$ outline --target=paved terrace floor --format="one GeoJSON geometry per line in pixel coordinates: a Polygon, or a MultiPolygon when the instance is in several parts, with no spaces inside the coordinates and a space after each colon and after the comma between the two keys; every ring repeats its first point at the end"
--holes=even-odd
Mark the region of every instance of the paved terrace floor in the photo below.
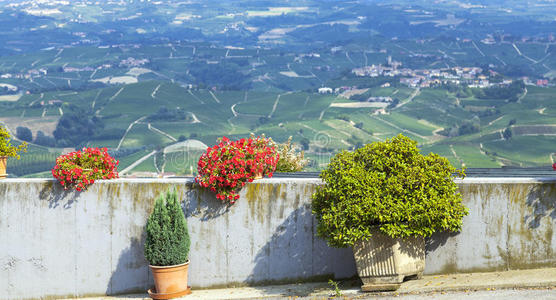
{"type": "MultiPolygon", "coordinates": [[[[357,281],[347,281],[340,284],[342,296],[349,299],[490,299],[556,299],[556,268],[524,270],[497,272],[442,275],[428,275],[419,280],[413,280],[403,283],[400,289],[395,292],[377,293],[361,293],[357,281]]],[[[307,283],[303,284],[217,289],[194,290],[191,295],[181,298],[187,300],[200,299],[204,300],[215,299],[325,299],[335,296],[335,292],[328,283],[307,283]]],[[[81,298],[89,300],[151,299],[145,294],[135,294],[109,297],[81,298]]]]}

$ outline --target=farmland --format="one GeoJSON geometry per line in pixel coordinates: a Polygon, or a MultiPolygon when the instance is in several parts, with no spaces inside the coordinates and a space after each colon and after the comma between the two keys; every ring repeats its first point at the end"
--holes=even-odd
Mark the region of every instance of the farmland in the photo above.
{"type": "Polygon", "coordinates": [[[500,15],[495,4],[470,9],[447,1],[434,7],[425,1],[394,1],[390,4],[338,2],[333,6],[308,0],[295,7],[285,2],[270,8],[262,1],[242,1],[242,12],[231,3],[211,3],[209,9],[197,2],[156,1],[132,5],[126,2],[84,5],[70,4],[60,6],[61,14],[41,16],[26,13],[26,2],[11,6],[0,4],[0,23],[20,25],[0,36],[0,123],[15,134],[17,127],[28,127],[33,136],[30,151],[19,161],[10,160],[8,172],[15,176],[47,176],[58,154],[86,146],[107,147],[120,161],[125,174],[147,176],[163,172],[180,175],[194,175],[203,145],[213,145],[219,137],[241,138],[251,134],[264,134],[282,143],[291,136],[311,160],[308,170],[321,170],[334,154],[345,149],[352,149],[402,133],[417,141],[424,153],[433,152],[446,156],[456,167],[547,166],[553,162],[553,143],[556,136],[556,42],[553,35],[554,21],[549,18],[556,8],[546,3],[543,10],[510,1],[518,10],[507,17],[500,15]],[[390,73],[372,73],[387,67],[390,73]],[[85,131],[79,137],[75,130],[85,131]]]}

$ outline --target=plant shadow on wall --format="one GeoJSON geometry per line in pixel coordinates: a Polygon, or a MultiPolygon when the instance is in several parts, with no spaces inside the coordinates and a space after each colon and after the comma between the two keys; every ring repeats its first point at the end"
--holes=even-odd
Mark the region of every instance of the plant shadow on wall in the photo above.
{"type": "Polygon", "coordinates": [[[552,186],[546,187],[546,185],[542,185],[545,187],[538,186],[534,187],[528,195],[527,197],[526,204],[532,208],[532,212],[524,216],[524,223],[531,229],[537,229],[541,224],[542,219],[546,217],[550,217],[553,221],[556,220],[556,188],[552,186]]]}
{"type": "Polygon", "coordinates": [[[117,264],[110,278],[106,291],[106,295],[110,295],[126,293],[141,293],[141,295],[131,297],[144,299],[144,291],[151,286],[151,276],[148,267],[148,263],[144,257],[143,252],[144,244],[146,233],[143,231],[139,239],[135,237],[131,238],[129,246],[123,250],[118,257],[117,264]]]}
{"type": "Polygon", "coordinates": [[[202,221],[207,221],[218,217],[228,212],[231,206],[220,200],[216,199],[213,192],[205,190],[194,184],[191,184],[185,193],[185,198],[190,200],[183,203],[186,218],[193,217],[198,217],[202,221]]]}
{"type": "Polygon", "coordinates": [[[314,219],[311,213],[310,205],[306,204],[294,210],[277,228],[268,241],[257,253],[253,260],[254,265],[252,270],[245,282],[266,293],[275,293],[284,292],[283,288],[277,289],[272,287],[273,284],[298,283],[314,282],[315,283],[289,289],[280,296],[286,297],[293,296],[305,297],[316,291],[331,289],[327,281],[334,278],[334,271],[331,266],[354,264],[350,251],[344,256],[341,250],[329,248],[323,240],[317,238],[314,234],[314,219]],[[330,258],[330,251],[338,254],[330,258]],[[314,257],[322,252],[323,257],[314,257]]]}
{"type": "Polygon", "coordinates": [[[44,201],[48,201],[49,208],[54,209],[58,208],[61,204],[64,209],[70,209],[76,201],[77,196],[81,193],[74,190],[66,190],[61,186],[52,182],[46,182],[43,186],[39,194],[40,200],[44,201]]]}
{"type": "Polygon", "coordinates": [[[460,232],[442,231],[444,232],[439,232],[432,234],[432,236],[425,238],[425,252],[427,253],[436,251],[438,248],[444,246],[447,242],[449,240],[455,237],[460,234],[460,232]]]}

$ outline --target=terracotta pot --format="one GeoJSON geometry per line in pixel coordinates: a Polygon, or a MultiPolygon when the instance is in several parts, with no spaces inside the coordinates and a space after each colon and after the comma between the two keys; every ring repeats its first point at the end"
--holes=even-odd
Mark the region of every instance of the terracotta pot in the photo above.
{"type": "Polygon", "coordinates": [[[0,179],[6,178],[7,176],[6,172],[7,164],[7,157],[5,156],[1,156],[0,159],[0,179]]]}
{"type": "Polygon", "coordinates": [[[188,272],[189,260],[186,263],[172,266],[150,266],[155,284],[156,291],[152,291],[154,295],[165,295],[164,298],[150,296],[156,299],[167,299],[179,297],[189,290],[187,285],[188,279],[188,272]]]}
{"type": "Polygon", "coordinates": [[[263,174],[261,172],[257,172],[259,173],[256,173],[254,179],[262,179],[263,178],[263,174]]]}
{"type": "Polygon", "coordinates": [[[419,279],[422,275],[425,265],[425,245],[423,237],[392,238],[384,234],[376,229],[372,229],[372,236],[370,240],[356,243],[353,248],[358,274],[363,282],[362,291],[385,291],[398,289],[403,281],[412,278],[419,279]]]}

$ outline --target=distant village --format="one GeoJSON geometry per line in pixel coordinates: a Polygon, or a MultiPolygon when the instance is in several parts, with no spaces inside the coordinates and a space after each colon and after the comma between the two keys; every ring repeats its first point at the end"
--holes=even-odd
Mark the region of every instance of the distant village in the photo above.
{"type": "MultiPolygon", "coordinates": [[[[385,76],[390,77],[400,77],[400,83],[413,88],[419,87],[424,88],[446,84],[465,85],[471,88],[486,88],[497,85],[502,86],[511,84],[513,79],[504,79],[500,81],[492,82],[489,77],[500,75],[491,70],[487,71],[489,76],[485,75],[482,68],[476,67],[463,67],[457,66],[450,68],[428,69],[419,69],[415,70],[407,68],[401,68],[402,62],[393,61],[389,56],[387,65],[374,65],[352,69],[352,73],[363,78],[364,76],[373,77],[385,76]]],[[[542,87],[546,87],[549,83],[547,79],[540,79],[533,81],[526,77],[519,78],[529,85],[534,85],[542,87]]]]}
{"type": "MultiPolygon", "coordinates": [[[[429,69],[416,69],[402,68],[402,63],[394,60],[389,56],[386,66],[381,64],[362,67],[352,69],[351,73],[359,77],[386,77],[399,78],[399,83],[412,88],[426,88],[449,84],[466,86],[470,88],[487,88],[495,86],[509,86],[513,81],[512,79],[500,79],[500,74],[489,70],[486,76],[482,68],[476,67],[463,67],[457,66],[449,68],[429,69]],[[491,77],[498,77],[497,80],[492,81],[491,77]]],[[[365,89],[360,89],[355,86],[341,86],[333,89],[329,87],[322,87],[318,89],[318,93],[323,94],[333,93],[350,100],[351,96],[363,93],[365,89]]],[[[522,77],[518,80],[523,80],[526,85],[532,85],[540,87],[547,87],[551,83],[546,79],[540,79],[532,80],[527,77],[522,77]]],[[[394,100],[390,97],[369,97],[366,102],[382,102],[389,103],[394,100]]],[[[388,82],[381,85],[382,88],[390,87],[391,83],[388,82]]]]}

